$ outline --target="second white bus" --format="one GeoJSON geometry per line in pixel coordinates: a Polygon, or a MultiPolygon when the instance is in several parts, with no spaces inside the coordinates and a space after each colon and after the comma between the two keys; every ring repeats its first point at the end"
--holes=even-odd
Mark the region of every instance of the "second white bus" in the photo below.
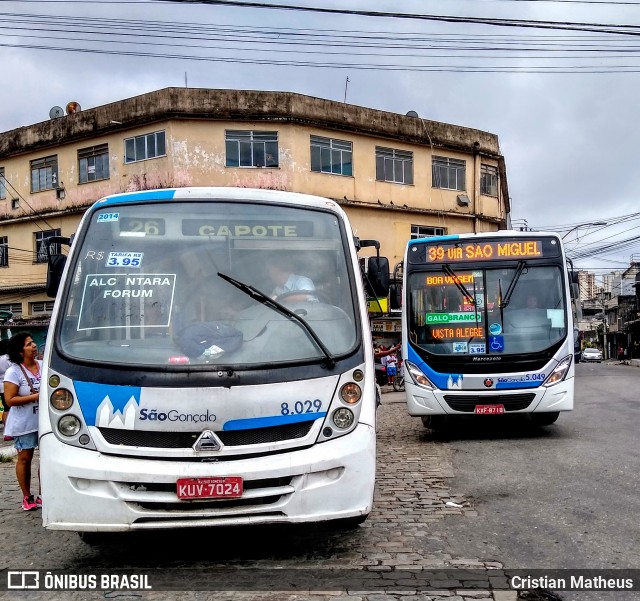
{"type": "Polygon", "coordinates": [[[448,417],[468,415],[491,416],[506,413],[528,413],[536,424],[549,425],[556,421],[561,412],[573,410],[574,392],[574,336],[571,286],[561,239],[553,233],[500,231],[493,233],[457,235],[411,240],[407,247],[404,262],[403,351],[407,402],[409,414],[420,417],[426,427],[436,428],[445,424],[448,417]]]}

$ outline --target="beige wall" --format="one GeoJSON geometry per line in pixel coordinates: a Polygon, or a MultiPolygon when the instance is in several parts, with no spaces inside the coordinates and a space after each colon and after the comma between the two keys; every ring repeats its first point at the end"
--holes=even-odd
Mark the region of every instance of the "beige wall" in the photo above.
{"type": "MultiPolygon", "coordinates": [[[[42,293],[23,295],[15,288],[19,284],[45,284],[45,265],[33,263],[34,231],[61,227],[63,235],[70,235],[76,228],[83,211],[98,198],[115,193],[164,187],[197,186],[233,186],[266,188],[301,192],[330,197],[339,202],[350,217],[355,236],[381,240],[381,254],[388,256],[391,268],[402,259],[412,225],[444,227],[449,234],[477,231],[495,231],[506,222],[508,200],[479,195],[480,163],[498,166],[498,158],[453,148],[438,147],[363,133],[338,131],[313,125],[281,122],[208,120],[183,118],[163,120],[133,127],[122,127],[95,137],[85,136],[72,142],[0,155],[0,167],[4,167],[6,178],[17,191],[8,186],[6,199],[0,201],[0,235],[9,237],[9,268],[0,268],[0,303],[23,302],[26,316],[29,302],[48,299],[42,293]],[[279,168],[226,168],[225,129],[279,131],[279,168]],[[317,135],[351,141],[353,145],[353,177],[310,172],[310,135],[317,135]],[[376,181],[375,149],[377,145],[413,152],[414,185],[405,185],[376,181]],[[471,201],[469,206],[459,206],[455,198],[463,192],[432,188],[431,163],[433,155],[466,160],[466,194],[471,201]],[[104,143],[109,145],[110,175],[108,180],[79,184],[77,150],[104,143]],[[167,156],[124,165],[124,139],[131,137],[165,129],[167,156]],[[30,194],[30,160],[57,154],[59,186],[64,187],[64,200],[52,190],[30,194]],[[20,209],[11,209],[11,198],[20,197],[20,209]]],[[[369,248],[362,255],[372,254],[369,248]]]]}

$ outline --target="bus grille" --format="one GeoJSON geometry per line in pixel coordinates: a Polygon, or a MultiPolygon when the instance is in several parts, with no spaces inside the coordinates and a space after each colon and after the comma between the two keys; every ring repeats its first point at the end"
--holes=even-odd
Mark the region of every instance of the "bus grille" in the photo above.
{"type": "Polygon", "coordinates": [[[461,412],[474,412],[476,405],[484,405],[503,404],[506,412],[522,410],[527,408],[535,398],[535,393],[507,395],[503,394],[489,395],[444,395],[444,399],[451,409],[461,412]]]}
{"type": "MultiPolygon", "coordinates": [[[[293,492],[293,476],[285,476],[287,477],[250,480],[244,480],[243,485],[245,493],[242,498],[226,499],[180,501],[176,500],[159,500],[168,493],[174,496],[176,492],[176,483],[156,483],[148,482],[144,484],[144,491],[141,498],[132,499],[127,501],[134,502],[142,509],[157,511],[178,511],[184,514],[209,510],[221,511],[226,509],[237,510],[275,504],[281,500],[282,496],[293,492]]],[[[136,491],[140,497],[137,483],[120,483],[118,486],[122,493],[125,498],[132,491],[136,491]]]]}
{"type": "MultiPolygon", "coordinates": [[[[191,448],[202,432],[172,432],[138,431],[113,428],[98,428],[101,434],[109,444],[125,446],[163,448],[191,448]]],[[[216,435],[225,446],[240,446],[278,442],[306,437],[315,421],[311,420],[305,422],[253,429],[215,432],[216,435]]]]}

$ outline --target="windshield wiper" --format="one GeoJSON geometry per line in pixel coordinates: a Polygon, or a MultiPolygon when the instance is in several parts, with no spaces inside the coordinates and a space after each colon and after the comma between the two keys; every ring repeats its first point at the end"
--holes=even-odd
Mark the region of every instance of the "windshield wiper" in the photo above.
{"type": "Polygon", "coordinates": [[[255,300],[285,316],[296,320],[307,334],[316,344],[321,350],[327,360],[327,366],[331,368],[335,366],[335,360],[328,349],[308,323],[298,315],[289,309],[254,287],[237,280],[226,274],[218,272],[217,275],[230,283],[255,300]]]}
{"type": "Polygon", "coordinates": [[[514,291],[516,285],[526,265],[526,261],[519,261],[517,265],[516,271],[513,278],[510,283],[504,297],[501,301],[500,309],[508,306],[511,297],[514,291]]]}
{"type": "Polygon", "coordinates": [[[466,298],[475,306],[476,304],[476,300],[461,282],[458,275],[454,272],[448,264],[444,264],[442,268],[447,275],[451,277],[453,282],[458,289],[463,295],[466,298]]]}

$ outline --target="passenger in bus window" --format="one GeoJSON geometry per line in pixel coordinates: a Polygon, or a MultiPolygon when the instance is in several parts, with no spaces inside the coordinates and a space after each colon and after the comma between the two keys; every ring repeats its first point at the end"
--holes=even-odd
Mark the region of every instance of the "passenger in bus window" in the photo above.
{"type": "Polygon", "coordinates": [[[539,308],[539,300],[537,296],[533,294],[529,294],[527,298],[526,303],[526,308],[529,309],[534,309],[539,308]]]}
{"type": "Polygon", "coordinates": [[[293,262],[291,257],[283,253],[279,253],[268,256],[268,261],[266,265],[266,270],[270,278],[275,285],[270,295],[275,300],[286,298],[290,300],[317,300],[315,296],[306,294],[305,291],[315,291],[315,286],[313,282],[310,278],[294,273],[293,262]],[[298,291],[301,294],[293,294],[298,291]]]}

